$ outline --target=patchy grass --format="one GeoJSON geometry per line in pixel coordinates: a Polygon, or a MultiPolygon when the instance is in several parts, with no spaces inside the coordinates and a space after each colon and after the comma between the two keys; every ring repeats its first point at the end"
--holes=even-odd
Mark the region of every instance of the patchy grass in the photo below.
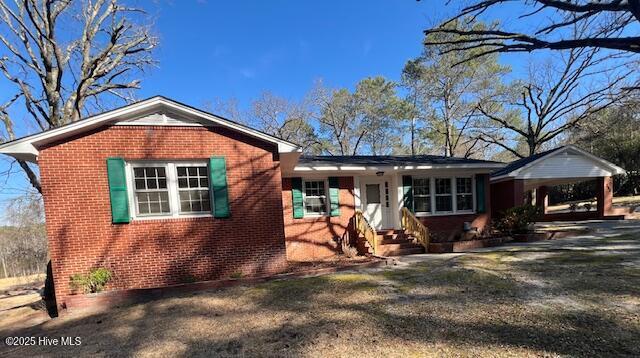
{"type": "Polygon", "coordinates": [[[47,355],[234,356],[384,356],[395,357],[420,356],[640,356],[640,238],[629,236],[606,242],[608,248],[600,248],[588,239],[572,244],[572,249],[529,245],[497,251],[461,255],[448,259],[437,258],[401,268],[377,270],[372,269],[321,276],[268,282],[260,285],[180,295],[175,297],[113,310],[107,313],[56,319],[29,330],[13,331],[12,335],[82,336],[82,345],[78,347],[2,347],[3,352],[15,356],[47,355]]]}
{"type": "Polygon", "coordinates": [[[45,274],[35,274],[33,275],[4,278],[0,279],[0,291],[8,290],[17,286],[29,286],[36,285],[34,286],[44,285],[45,274]]]}
{"type": "Polygon", "coordinates": [[[10,327],[19,328],[32,326],[48,320],[45,306],[38,291],[44,284],[45,274],[37,274],[35,275],[0,279],[0,331],[4,327],[10,327]]]}

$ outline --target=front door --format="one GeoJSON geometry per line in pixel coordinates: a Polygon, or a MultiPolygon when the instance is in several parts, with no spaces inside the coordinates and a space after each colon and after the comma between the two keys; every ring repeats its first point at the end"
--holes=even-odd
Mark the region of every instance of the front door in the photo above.
{"type": "Polygon", "coordinates": [[[370,178],[361,181],[361,186],[363,209],[363,214],[373,228],[378,229],[382,229],[388,226],[388,214],[389,196],[388,192],[389,188],[389,182],[383,178],[370,178]]]}

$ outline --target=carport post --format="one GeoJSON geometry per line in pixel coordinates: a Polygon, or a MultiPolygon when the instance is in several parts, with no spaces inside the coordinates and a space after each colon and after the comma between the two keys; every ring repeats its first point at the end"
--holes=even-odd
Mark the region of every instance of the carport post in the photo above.
{"type": "Polygon", "coordinates": [[[536,188],[536,206],[540,207],[541,209],[542,214],[546,214],[547,210],[548,202],[548,187],[546,186],[541,186],[536,188]]]}
{"type": "Polygon", "coordinates": [[[611,212],[612,208],[613,190],[613,181],[611,176],[604,177],[598,177],[597,182],[597,211],[599,216],[603,217],[607,215],[611,212]]]}

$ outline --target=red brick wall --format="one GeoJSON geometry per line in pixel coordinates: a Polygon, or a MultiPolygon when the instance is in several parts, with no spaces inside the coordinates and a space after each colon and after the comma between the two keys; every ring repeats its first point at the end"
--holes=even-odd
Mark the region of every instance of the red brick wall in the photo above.
{"type": "Polygon", "coordinates": [[[349,223],[355,212],[354,185],[353,177],[339,177],[339,187],[340,217],[322,217],[294,219],[292,209],[291,178],[282,178],[282,204],[284,208],[284,216],[287,256],[288,260],[310,260],[324,258],[335,255],[340,249],[334,237],[344,237],[349,223]]]}
{"type": "Polygon", "coordinates": [[[508,180],[491,184],[491,190],[492,210],[495,217],[499,216],[504,211],[515,206],[523,205],[524,201],[524,181],[519,179],[510,179],[508,180]]]}
{"type": "Polygon", "coordinates": [[[609,176],[605,177],[599,177],[597,180],[597,211],[600,216],[605,216],[611,214],[613,206],[613,178],[609,176]]]}
{"type": "Polygon", "coordinates": [[[108,267],[114,275],[108,289],[148,288],[194,281],[218,279],[241,271],[245,276],[273,273],[283,269],[286,264],[283,221],[282,216],[281,175],[276,147],[221,128],[211,129],[199,127],[144,127],[122,126],[104,128],[61,144],[51,146],[40,151],[39,162],[47,223],[47,232],[53,268],[57,301],[60,306],[70,293],[69,278],[73,274],[86,272],[93,267],[108,267]],[[120,156],[128,160],[173,159],[206,159],[214,155],[226,156],[231,217],[226,219],[204,218],[184,218],[138,221],[127,224],[112,224],[106,166],[106,157],[120,156]]]}
{"type": "Polygon", "coordinates": [[[488,175],[478,175],[478,177],[484,177],[485,183],[485,213],[457,215],[430,216],[424,217],[420,217],[420,219],[432,232],[441,234],[442,235],[451,235],[459,233],[463,231],[464,222],[470,222],[472,227],[476,227],[480,231],[484,230],[486,226],[490,223],[492,215],[492,202],[493,198],[491,192],[493,186],[489,184],[489,179],[488,175]]]}
{"type": "Polygon", "coordinates": [[[484,213],[480,214],[455,215],[420,217],[420,221],[428,227],[432,232],[439,233],[443,235],[455,234],[463,231],[464,222],[471,222],[471,227],[475,227],[482,231],[489,222],[491,217],[489,213],[484,213]]]}

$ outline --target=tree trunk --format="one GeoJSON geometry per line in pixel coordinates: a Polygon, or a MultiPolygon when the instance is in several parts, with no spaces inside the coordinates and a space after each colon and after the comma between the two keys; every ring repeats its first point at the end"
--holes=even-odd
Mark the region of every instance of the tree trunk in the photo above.
{"type": "Polygon", "coordinates": [[[1,258],[2,266],[3,268],[4,278],[7,278],[8,276],[4,254],[3,254],[1,258]]]}
{"type": "Polygon", "coordinates": [[[414,156],[415,154],[415,117],[412,117],[411,122],[411,155],[414,156]]]}

